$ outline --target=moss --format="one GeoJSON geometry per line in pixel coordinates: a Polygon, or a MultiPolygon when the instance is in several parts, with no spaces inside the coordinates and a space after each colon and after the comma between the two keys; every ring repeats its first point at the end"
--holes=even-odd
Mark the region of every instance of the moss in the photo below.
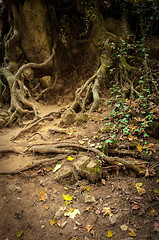
{"type": "Polygon", "coordinates": [[[87,114],[83,114],[83,116],[77,119],[77,126],[81,126],[86,123],[89,119],[89,116],[87,114]]]}
{"type": "Polygon", "coordinates": [[[101,169],[99,163],[95,163],[97,164],[95,166],[91,168],[87,167],[91,160],[92,159],[88,159],[81,167],[82,170],[90,172],[92,174],[97,172],[101,172],[101,169]]]}

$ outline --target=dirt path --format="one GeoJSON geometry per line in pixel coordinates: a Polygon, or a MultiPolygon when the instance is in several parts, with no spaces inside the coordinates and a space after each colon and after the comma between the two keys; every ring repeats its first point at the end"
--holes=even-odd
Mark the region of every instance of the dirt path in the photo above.
{"type": "MultiPolygon", "coordinates": [[[[102,177],[101,181],[95,184],[91,184],[85,179],[77,179],[76,183],[70,185],[67,181],[61,184],[53,179],[53,170],[57,163],[50,163],[45,165],[40,165],[34,168],[16,175],[1,175],[0,182],[0,239],[5,240],[13,240],[19,238],[25,240],[48,240],[52,239],[69,240],[88,240],[96,239],[103,240],[108,238],[124,240],[136,239],[138,240],[148,239],[159,240],[159,220],[158,195],[153,192],[158,188],[157,177],[141,178],[137,178],[121,172],[113,171],[102,177]],[[141,188],[145,190],[141,195],[137,190],[136,183],[140,183],[141,188]]],[[[90,145],[96,141],[98,135],[98,131],[103,125],[102,119],[109,114],[110,108],[105,110],[101,108],[99,113],[89,115],[89,120],[81,126],[73,125],[67,129],[67,135],[60,133],[53,133],[49,131],[50,128],[58,129],[59,118],[54,118],[54,120],[46,121],[41,123],[33,129],[19,136],[15,141],[9,140],[22,129],[18,127],[3,129],[0,130],[0,149],[14,148],[18,153],[11,152],[5,153],[0,153],[0,171],[12,171],[24,167],[42,159],[52,157],[52,154],[43,155],[30,153],[26,151],[30,145],[35,144],[53,142],[55,143],[64,141],[69,142],[77,142],[82,144],[86,143],[90,145]]],[[[62,108],[56,105],[54,106],[40,106],[41,117],[52,111],[57,112],[62,108]]],[[[84,151],[81,155],[85,155],[84,151]]]]}

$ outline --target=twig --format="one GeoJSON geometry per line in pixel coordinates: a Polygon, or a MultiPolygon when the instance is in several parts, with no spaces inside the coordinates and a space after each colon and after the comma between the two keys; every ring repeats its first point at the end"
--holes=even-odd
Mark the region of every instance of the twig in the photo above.
{"type": "Polygon", "coordinates": [[[9,174],[13,174],[14,175],[22,172],[28,170],[37,166],[45,163],[54,161],[55,164],[56,162],[63,159],[67,157],[67,155],[63,155],[61,156],[60,156],[53,158],[40,160],[36,162],[31,164],[32,165],[28,165],[24,167],[20,168],[16,170],[10,171],[4,171],[0,172],[0,175],[4,175],[7,174],[5,175],[9,174]]]}

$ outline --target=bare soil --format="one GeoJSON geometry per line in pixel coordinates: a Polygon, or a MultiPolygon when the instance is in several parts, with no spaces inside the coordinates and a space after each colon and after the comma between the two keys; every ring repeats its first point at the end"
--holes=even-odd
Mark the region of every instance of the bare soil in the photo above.
{"type": "MultiPolygon", "coordinates": [[[[102,181],[95,184],[90,183],[85,179],[77,180],[76,184],[70,185],[65,183],[61,184],[53,180],[53,170],[55,163],[40,165],[32,169],[13,175],[1,175],[0,182],[0,240],[13,240],[18,238],[19,231],[24,231],[19,238],[25,240],[48,240],[52,239],[65,240],[84,240],[95,239],[102,240],[110,238],[117,240],[128,240],[132,239],[143,240],[145,239],[154,240],[159,240],[159,214],[158,195],[154,193],[154,189],[158,189],[157,176],[149,177],[135,177],[135,175],[130,175],[126,172],[110,171],[107,176],[103,176],[102,181]],[[64,216],[64,212],[73,209],[78,209],[80,213],[73,219],[67,216],[64,216]],[[139,195],[135,187],[135,183],[142,183],[145,190],[145,194],[139,195]],[[65,205],[63,194],[74,196],[69,205],[65,205]],[[42,190],[46,194],[43,200],[39,200],[39,194],[42,190]],[[89,194],[89,199],[85,197],[89,194]]],[[[53,157],[51,154],[41,155],[28,152],[26,147],[33,144],[57,142],[77,142],[81,141],[87,144],[95,144],[98,131],[104,124],[102,120],[110,113],[111,109],[101,106],[98,113],[89,114],[89,120],[80,126],[74,124],[66,129],[68,133],[66,136],[60,133],[51,133],[48,129],[53,128],[59,129],[58,124],[61,118],[56,118],[50,121],[45,121],[39,124],[33,129],[22,134],[15,140],[11,142],[11,138],[17,134],[22,128],[19,127],[5,128],[0,129],[0,149],[5,149],[12,148],[20,153],[9,152],[5,153],[0,153],[0,171],[12,171],[26,166],[41,159],[53,157]]],[[[45,105],[39,104],[39,108],[42,116],[52,111],[57,112],[62,108],[67,108],[69,103],[64,101],[61,105],[45,105]]],[[[83,155],[88,154],[83,151],[83,155]]]]}

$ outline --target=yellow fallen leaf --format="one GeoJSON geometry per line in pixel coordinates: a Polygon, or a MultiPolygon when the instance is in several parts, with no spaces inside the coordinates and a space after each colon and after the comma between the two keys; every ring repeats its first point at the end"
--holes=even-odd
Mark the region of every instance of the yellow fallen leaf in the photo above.
{"type": "Polygon", "coordinates": [[[136,183],[135,185],[136,189],[138,187],[140,187],[144,184],[142,183],[136,183]]]}
{"type": "Polygon", "coordinates": [[[86,186],[85,189],[85,190],[89,191],[91,189],[90,186],[86,186]]]}
{"type": "Polygon", "coordinates": [[[112,236],[116,234],[114,233],[112,233],[112,232],[108,230],[108,234],[106,236],[109,238],[114,237],[112,236]]]}
{"type": "Polygon", "coordinates": [[[75,158],[72,158],[70,155],[67,159],[67,160],[71,161],[75,158]]]}
{"type": "Polygon", "coordinates": [[[32,165],[32,162],[30,162],[26,165],[28,166],[32,165]]]}
{"type": "Polygon", "coordinates": [[[53,219],[51,219],[49,223],[50,223],[51,227],[52,226],[56,224],[56,221],[53,219]]]}
{"type": "Polygon", "coordinates": [[[87,233],[88,231],[89,233],[92,228],[92,226],[90,225],[86,225],[86,227],[85,228],[87,229],[87,233]]]}
{"type": "Polygon", "coordinates": [[[73,200],[73,196],[68,195],[70,194],[64,195],[63,193],[63,198],[65,201],[69,201],[73,200]]]}
{"type": "Polygon", "coordinates": [[[129,235],[133,237],[136,237],[136,233],[132,230],[133,231],[129,232],[129,235]]]}
{"type": "Polygon", "coordinates": [[[44,207],[47,211],[49,208],[46,204],[44,207]]]}
{"type": "Polygon", "coordinates": [[[71,213],[74,212],[75,209],[74,208],[70,208],[69,210],[71,213]]]}
{"type": "Polygon", "coordinates": [[[159,179],[158,180],[157,178],[156,183],[159,183],[159,179]]]}
{"type": "Polygon", "coordinates": [[[145,194],[146,190],[145,192],[145,189],[138,187],[137,186],[137,190],[140,196],[144,194],[145,194]]]}
{"type": "Polygon", "coordinates": [[[82,146],[85,142],[83,140],[79,140],[79,142],[82,146]]]}
{"type": "Polygon", "coordinates": [[[151,215],[154,216],[155,216],[156,211],[155,210],[153,207],[150,211],[151,215]]]}
{"type": "Polygon", "coordinates": [[[48,198],[46,192],[45,194],[43,190],[39,193],[38,197],[40,201],[44,201],[48,198]]]}
{"type": "Polygon", "coordinates": [[[137,149],[141,152],[143,148],[139,143],[137,146],[137,149]]]}
{"type": "Polygon", "coordinates": [[[77,240],[77,237],[73,237],[73,238],[70,239],[72,240],[77,240]]]}
{"type": "Polygon", "coordinates": [[[159,194],[159,189],[154,189],[154,193],[159,194]]]}
{"type": "Polygon", "coordinates": [[[90,207],[91,206],[87,207],[84,209],[84,212],[89,211],[90,207]]]}
{"type": "Polygon", "coordinates": [[[103,216],[108,215],[111,217],[114,215],[111,213],[111,208],[109,207],[104,207],[102,210],[103,214],[104,212],[103,216]]]}

